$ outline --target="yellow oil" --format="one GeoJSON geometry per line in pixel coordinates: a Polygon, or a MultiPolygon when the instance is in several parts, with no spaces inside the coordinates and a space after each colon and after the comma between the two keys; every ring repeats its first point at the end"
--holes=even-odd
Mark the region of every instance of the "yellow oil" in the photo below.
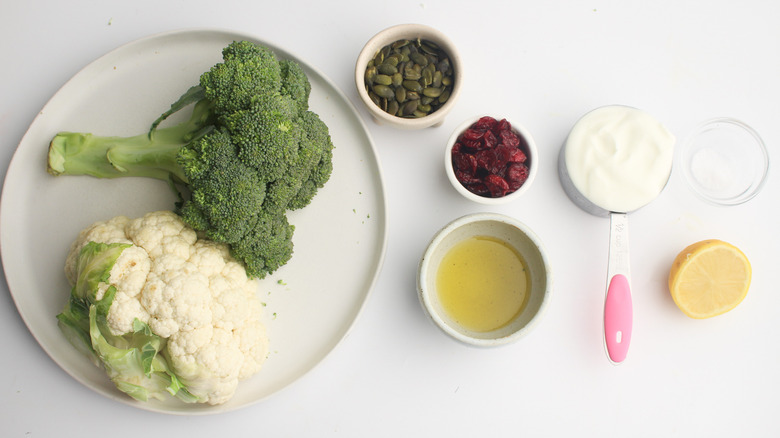
{"type": "Polygon", "coordinates": [[[512,247],[499,239],[483,236],[475,236],[458,243],[445,254],[439,267],[436,278],[436,285],[439,299],[444,310],[454,321],[466,328],[478,332],[487,332],[500,328],[510,322],[525,306],[530,285],[525,262],[521,255],[512,247]]]}

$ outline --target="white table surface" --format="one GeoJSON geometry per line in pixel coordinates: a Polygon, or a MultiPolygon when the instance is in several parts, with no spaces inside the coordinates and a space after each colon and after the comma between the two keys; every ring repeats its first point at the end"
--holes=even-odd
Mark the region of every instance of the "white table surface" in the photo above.
{"type": "Polygon", "coordinates": [[[681,141],[703,120],[725,116],[741,119],[763,136],[772,160],[779,158],[780,82],[780,4],[774,0],[716,1],[450,1],[420,0],[316,2],[165,1],[9,0],[0,4],[0,158],[3,177],[18,142],[38,111],[63,83],[90,61],[122,44],[147,35],[180,28],[211,27],[250,33],[287,49],[327,75],[358,108],[373,137],[384,174],[388,207],[389,237],[385,261],[375,287],[351,332],[323,363],[293,385],[258,405],[216,416],[181,417],[155,414],[112,401],[87,389],[66,374],[39,347],[21,319],[4,282],[0,296],[0,331],[3,343],[0,365],[0,423],[5,437],[94,436],[134,437],[151,431],[157,436],[391,436],[752,436],[780,435],[780,317],[778,234],[780,188],[774,168],[761,195],[738,207],[716,207],[697,200],[676,171],[657,201],[630,215],[635,321],[629,358],[617,368],[608,362],[602,346],[601,322],[609,221],[580,212],[561,191],[554,161],[567,131],[580,115],[600,105],[618,103],[639,107],[660,118],[681,141]],[[450,340],[425,319],[415,293],[415,271],[421,252],[435,231],[454,218],[480,210],[514,215],[535,230],[547,247],[555,274],[554,296],[544,319],[530,336],[511,346],[488,350],[470,348],[450,340]],[[374,124],[359,104],[353,81],[354,60],[363,44],[377,31],[402,22],[419,22],[441,29],[458,44],[466,64],[467,79],[462,99],[442,127],[405,133],[374,124]],[[447,183],[441,164],[444,144],[452,129],[468,116],[488,113],[505,115],[523,123],[537,139],[543,168],[523,200],[503,207],[483,207],[461,199],[447,183]],[[680,313],[667,292],[666,279],[672,259],[686,245],[710,237],[735,243],[749,256],[754,270],[752,287],[745,301],[730,313],[708,320],[693,320],[680,313]]]}

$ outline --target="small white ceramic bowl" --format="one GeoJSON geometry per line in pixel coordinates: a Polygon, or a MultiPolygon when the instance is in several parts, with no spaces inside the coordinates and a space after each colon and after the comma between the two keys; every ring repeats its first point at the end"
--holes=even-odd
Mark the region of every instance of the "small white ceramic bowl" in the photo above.
{"type": "Polygon", "coordinates": [[[457,178],[453,167],[452,156],[452,151],[453,147],[457,142],[461,134],[469,128],[483,116],[475,116],[465,121],[455,129],[449,138],[445,150],[444,159],[445,171],[450,182],[456,191],[469,200],[482,204],[491,205],[496,205],[508,203],[517,199],[530,189],[538,171],[539,165],[539,157],[536,144],[532,135],[525,127],[507,118],[498,116],[490,116],[498,120],[506,119],[510,123],[513,130],[521,139],[521,147],[526,154],[527,158],[526,164],[529,170],[528,178],[518,190],[501,197],[490,197],[479,195],[468,190],[457,178]],[[525,144],[522,144],[523,139],[525,144]]]}
{"type": "Polygon", "coordinates": [[[355,69],[355,83],[360,98],[376,123],[402,129],[412,130],[438,126],[442,124],[446,116],[455,105],[461,93],[463,81],[463,69],[460,55],[454,43],[443,33],[433,28],[419,24],[399,24],[383,30],[378,33],[367,42],[361,51],[357,59],[355,69]],[[366,89],[364,78],[368,62],[373,59],[379,50],[388,45],[403,39],[414,40],[418,38],[431,41],[436,44],[448,55],[454,76],[453,85],[450,96],[444,105],[425,117],[417,118],[405,118],[392,115],[386,112],[372,101],[366,89]]]}
{"type": "Polygon", "coordinates": [[[492,213],[475,213],[456,219],[441,229],[433,238],[427,248],[419,264],[418,271],[418,297],[428,317],[445,333],[455,339],[469,345],[481,347],[490,347],[503,345],[516,341],[529,333],[537,324],[545,311],[551,294],[553,280],[551,268],[541,241],[532,230],[519,221],[504,215],[492,213]],[[513,247],[524,259],[530,281],[530,288],[527,302],[520,313],[506,325],[489,332],[478,332],[467,329],[448,316],[442,305],[437,292],[437,273],[443,258],[454,245],[474,236],[487,236],[499,239],[513,247]]]}

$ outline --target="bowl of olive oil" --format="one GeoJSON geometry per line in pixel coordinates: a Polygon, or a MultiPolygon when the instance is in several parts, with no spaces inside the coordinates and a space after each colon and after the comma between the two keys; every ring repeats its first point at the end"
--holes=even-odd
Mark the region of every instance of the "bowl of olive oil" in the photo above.
{"type": "Polygon", "coordinates": [[[435,234],[420,261],[418,269],[418,296],[427,315],[443,332],[457,340],[473,346],[498,346],[516,341],[532,330],[544,312],[552,289],[552,273],[541,241],[531,229],[516,219],[497,213],[477,213],[467,215],[452,221],[435,234]]]}

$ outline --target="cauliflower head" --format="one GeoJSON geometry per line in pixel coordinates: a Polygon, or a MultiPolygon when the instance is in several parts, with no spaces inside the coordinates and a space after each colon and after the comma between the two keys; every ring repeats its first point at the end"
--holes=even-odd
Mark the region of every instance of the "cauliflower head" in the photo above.
{"type": "Polygon", "coordinates": [[[137,399],[163,398],[167,391],[183,400],[214,404],[224,403],[234,395],[239,381],[248,378],[260,370],[268,354],[268,337],[261,321],[262,305],[257,295],[257,282],[247,276],[244,266],[231,256],[227,245],[201,238],[172,211],[156,211],[135,219],[120,216],[95,223],[81,231],[71,246],[65,262],[65,274],[73,289],[70,301],[59,318],[60,326],[72,342],[79,339],[86,340],[80,348],[92,351],[119,388],[137,399]],[[129,372],[125,364],[117,365],[111,357],[116,346],[136,348],[140,363],[144,361],[143,353],[147,350],[144,372],[129,372]],[[96,328],[86,335],[73,327],[85,328],[84,322],[79,322],[79,307],[93,307],[96,328]],[[151,382],[149,377],[155,366],[164,371],[156,376],[160,382],[151,382]],[[133,346],[136,338],[144,339],[146,347],[133,346]],[[151,349],[158,351],[150,360],[148,353],[151,349]],[[142,336],[152,336],[152,342],[142,336]]]}

